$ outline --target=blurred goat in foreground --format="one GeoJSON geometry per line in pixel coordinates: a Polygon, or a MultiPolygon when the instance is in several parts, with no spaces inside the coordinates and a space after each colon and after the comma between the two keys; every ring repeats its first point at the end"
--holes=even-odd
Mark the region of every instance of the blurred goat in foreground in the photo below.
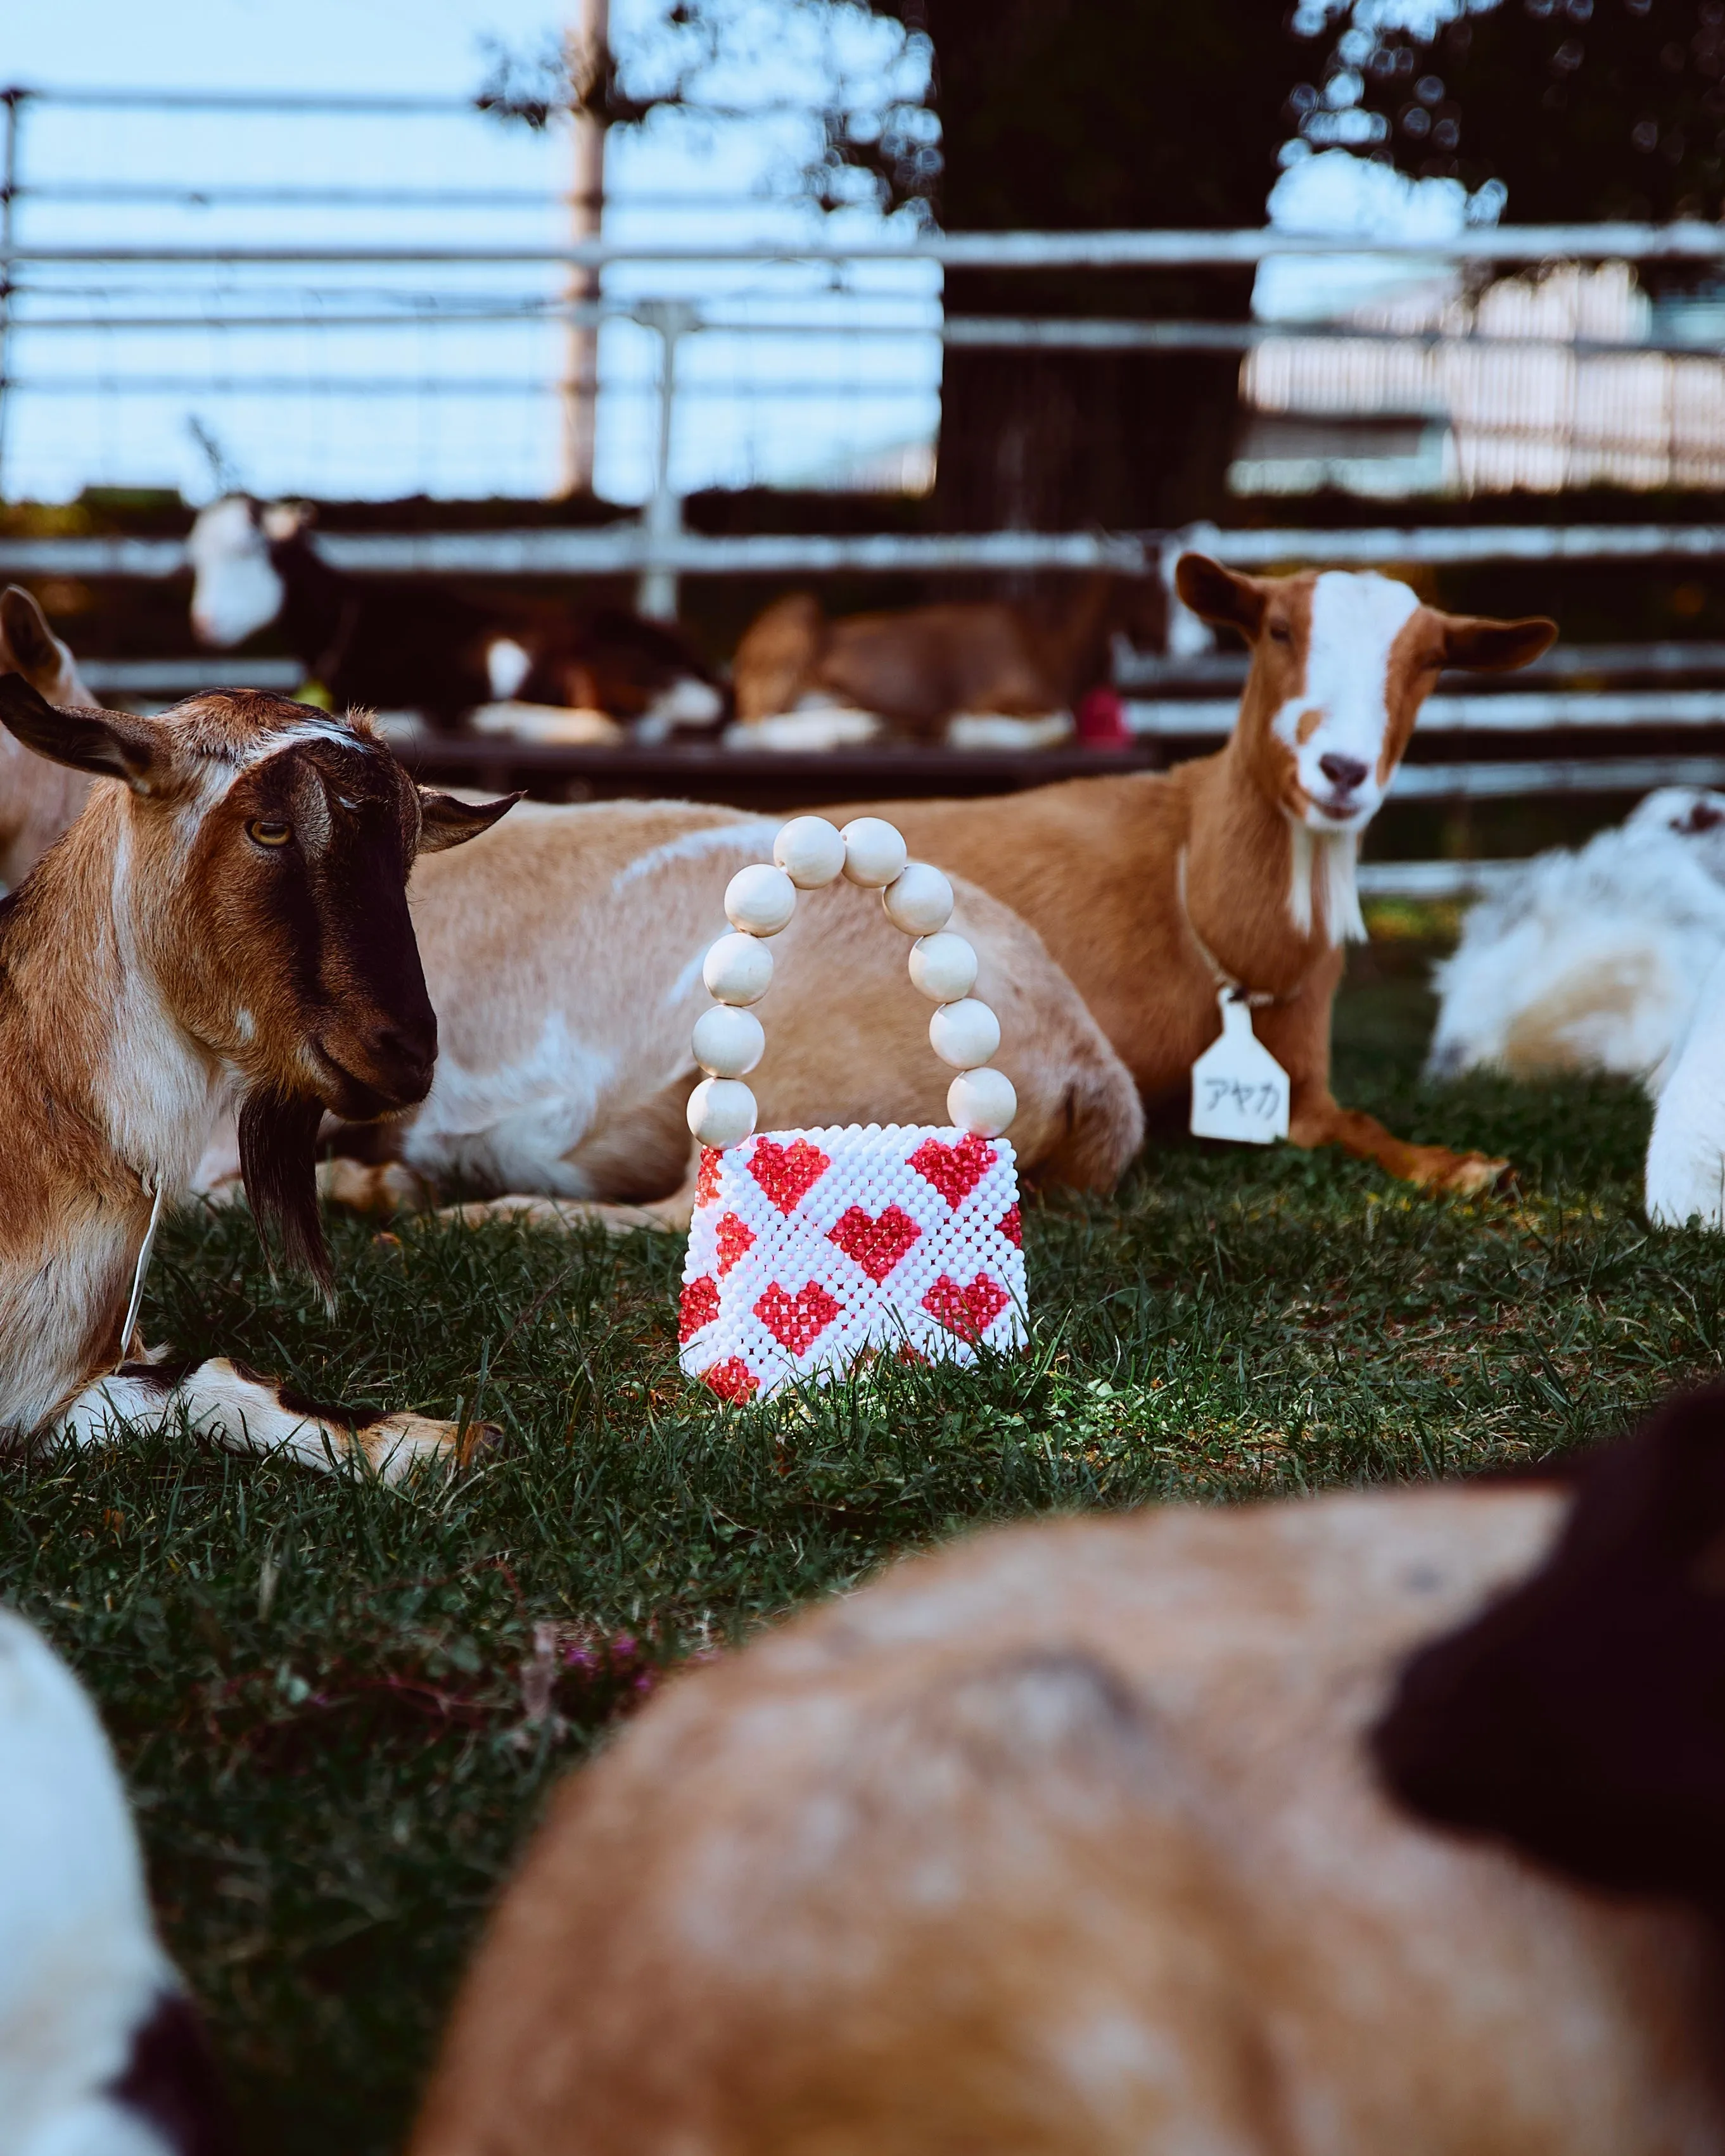
{"type": "Polygon", "coordinates": [[[0,1609],[0,2147],[10,2156],[228,2156],[239,2147],[202,2027],[151,1923],[136,1833],[109,1746],[89,1701],[64,1666],[28,1624],[0,1609]]]}
{"type": "Polygon", "coordinates": [[[1020,2156],[1670,2156],[1725,2148],[1718,1915],[1725,1893],[1725,1394],[1679,1403],[1636,1437],[1551,1479],[1360,1494],[1241,1509],[1178,1507],[1010,1528],[918,1560],[668,1688],[597,1764],[570,1780],[503,1903],[467,1983],[418,2127],[412,2156],[952,2156],[983,2150],[1020,2156]]]}

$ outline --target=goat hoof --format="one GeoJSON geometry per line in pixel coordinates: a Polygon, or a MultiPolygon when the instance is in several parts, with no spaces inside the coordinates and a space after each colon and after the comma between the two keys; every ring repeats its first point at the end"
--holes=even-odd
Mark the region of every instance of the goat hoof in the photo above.
{"type": "Polygon", "coordinates": [[[464,1469],[501,1445],[504,1433],[498,1424],[475,1422],[465,1424],[400,1412],[385,1417],[355,1433],[368,1466],[384,1484],[395,1487],[411,1481],[418,1473],[430,1467],[464,1469]]]}
{"type": "Polygon", "coordinates": [[[1475,1153],[1461,1156],[1437,1178],[1435,1188],[1456,1195],[1471,1197],[1512,1188],[1516,1179],[1514,1168],[1509,1161],[1475,1153]]]}
{"type": "Polygon", "coordinates": [[[356,1212],[391,1214],[422,1210],[428,1203],[427,1188],[421,1178],[397,1161],[371,1165],[340,1156],[319,1163],[316,1175],[320,1197],[327,1204],[356,1212]]]}
{"type": "Polygon", "coordinates": [[[500,1454],[505,1448],[506,1434],[502,1424],[488,1421],[470,1423],[465,1427],[457,1445],[457,1465],[464,1469],[483,1460],[500,1454]]]}

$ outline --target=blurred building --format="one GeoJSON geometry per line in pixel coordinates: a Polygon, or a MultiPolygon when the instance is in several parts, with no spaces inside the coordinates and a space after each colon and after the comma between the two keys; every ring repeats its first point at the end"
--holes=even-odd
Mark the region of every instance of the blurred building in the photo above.
{"type": "Polygon", "coordinates": [[[1243,431],[1230,484],[1237,494],[1302,494],[1326,487],[1367,496],[1561,490],[1597,485],[1646,489],[1725,486],[1725,297],[1717,295],[1651,302],[1626,264],[1568,264],[1466,290],[1455,275],[1360,301],[1335,318],[1340,334],[1275,333],[1253,350],[1242,367],[1243,431]]]}

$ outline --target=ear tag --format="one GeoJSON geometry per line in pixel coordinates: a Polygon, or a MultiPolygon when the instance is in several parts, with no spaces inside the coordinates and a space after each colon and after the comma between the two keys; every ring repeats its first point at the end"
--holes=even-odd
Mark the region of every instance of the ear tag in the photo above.
{"type": "Polygon", "coordinates": [[[1223,1029],[1220,1037],[1195,1060],[1192,1071],[1191,1132],[1196,1136],[1244,1143],[1267,1144],[1288,1137],[1291,1086],[1286,1071],[1255,1036],[1249,1004],[1234,991],[1224,989],[1219,994],[1223,1029]]]}

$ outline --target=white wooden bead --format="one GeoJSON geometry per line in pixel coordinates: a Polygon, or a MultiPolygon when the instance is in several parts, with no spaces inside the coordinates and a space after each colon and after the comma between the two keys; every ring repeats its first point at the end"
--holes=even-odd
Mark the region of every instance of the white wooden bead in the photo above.
{"type": "Polygon", "coordinates": [[[788,925],[794,912],[797,895],[795,885],[781,868],[765,863],[754,863],[737,871],[726,886],[724,911],[735,928],[759,937],[776,935],[788,925]]]}
{"type": "Polygon", "coordinates": [[[973,997],[937,1007],[930,1019],[929,1034],[932,1045],[941,1060],[963,1071],[987,1064],[1000,1045],[1001,1033],[998,1019],[989,1005],[973,997]]]}
{"type": "Polygon", "coordinates": [[[911,983],[922,993],[937,1003],[952,1002],[968,997],[975,984],[978,968],[977,952],[967,939],[953,932],[943,932],[924,937],[912,946],[908,962],[911,983]]]}
{"type": "Polygon", "coordinates": [[[907,847],[901,834],[889,823],[879,818],[863,817],[849,823],[841,832],[845,848],[845,875],[849,880],[865,887],[881,888],[891,883],[906,866],[907,847]]]}
{"type": "Polygon", "coordinates": [[[773,846],[773,860],[799,890],[821,888],[833,882],[844,870],[846,857],[845,842],[837,829],[825,819],[806,814],[789,820],[779,831],[773,846]]]}
{"type": "Polygon", "coordinates": [[[736,1080],[709,1076],[696,1085],[687,1103],[687,1124],[698,1142],[722,1150],[740,1143],[754,1132],[757,1111],[754,1096],[747,1086],[736,1080]]]}
{"type": "Polygon", "coordinates": [[[773,960],[770,950],[752,935],[734,932],[717,939],[707,952],[703,965],[703,980],[710,993],[723,1004],[741,1006],[753,1004],[765,993],[773,978],[773,960]]]}
{"type": "Polygon", "coordinates": [[[991,1138],[999,1137],[1008,1129],[1017,1111],[1016,1093],[1009,1078],[996,1068],[986,1066],[962,1071],[950,1084],[947,1096],[947,1112],[953,1124],[962,1130],[991,1138]]]}
{"type": "Polygon", "coordinates": [[[921,937],[943,930],[953,910],[953,894],[948,878],[937,868],[926,863],[911,862],[882,892],[883,906],[890,921],[906,934],[921,937]]]}
{"type": "Polygon", "coordinates": [[[765,1034],[759,1021],[751,1011],[718,1003],[702,1014],[693,1028],[693,1050],[698,1065],[711,1075],[725,1079],[740,1079],[755,1068],[765,1051],[765,1034]]]}

